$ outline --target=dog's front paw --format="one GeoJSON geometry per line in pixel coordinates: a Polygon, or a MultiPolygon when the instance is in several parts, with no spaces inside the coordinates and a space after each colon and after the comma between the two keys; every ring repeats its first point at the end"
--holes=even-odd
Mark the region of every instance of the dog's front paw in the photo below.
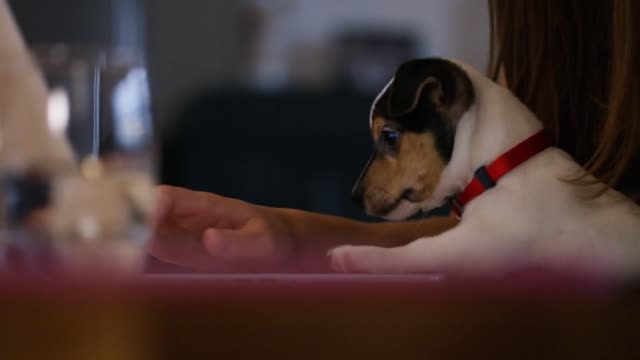
{"type": "Polygon", "coordinates": [[[391,249],[372,246],[356,246],[346,245],[337,247],[329,251],[330,265],[334,271],[344,273],[397,273],[402,272],[402,261],[397,256],[397,249],[391,249]]]}

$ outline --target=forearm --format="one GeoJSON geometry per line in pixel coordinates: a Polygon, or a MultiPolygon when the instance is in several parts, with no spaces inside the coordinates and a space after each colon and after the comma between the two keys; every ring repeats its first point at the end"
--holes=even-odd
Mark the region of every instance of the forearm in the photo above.
{"type": "Polygon", "coordinates": [[[372,245],[389,247],[404,245],[420,237],[436,235],[455,226],[458,220],[453,217],[434,217],[415,221],[372,223],[361,222],[339,217],[324,215],[289,209],[274,209],[287,221],[294,247],[301,252],[308,252],[325,251],[335,246],[347,244],[356,245],[372,245]]]}

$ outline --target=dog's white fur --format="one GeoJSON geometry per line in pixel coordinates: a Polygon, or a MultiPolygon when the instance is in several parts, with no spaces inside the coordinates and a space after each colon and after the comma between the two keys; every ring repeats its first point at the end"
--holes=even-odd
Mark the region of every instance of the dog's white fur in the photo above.
{"type": "MultiPolygon", "coordinates": [[[[535,156],[503,177],[496,186],[468,204],[460,222],[456,227],[437,236],[421,238],[405,246],[394,248],[383,248],[371,246],[341,246],[330,251],[332,265],[337,271],[381,273],[466,272],[481,273],[504,273],[522,266],[538,266],[587,270],[609,275],[632,275],[640,271],[640,207],[616,191],[609,189],[602,195],[589,201],[586,196],[594,187],[582,187],[562,180],[583,170],[569,155],[554,146],[535,156]]],[[[420,206],[430,209],[442,204],[449,196],[461,191],[472,178],[474,170],[489,163],[497,157],[542,128],[541,122],[506,89],[496,84],[474,69],[462,63],[457,62],[470,76],[476,95],[476,102],[460,120],[456,132],[453,154],[431,198],[420,206]]],[[[392,213],[392,217],[408,216],[418,206],[406,203],[392,213]]]]}

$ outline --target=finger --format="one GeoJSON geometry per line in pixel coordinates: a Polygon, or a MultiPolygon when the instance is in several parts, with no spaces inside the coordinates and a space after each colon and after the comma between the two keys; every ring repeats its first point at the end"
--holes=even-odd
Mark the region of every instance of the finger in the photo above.
{"type": "Polygon", "coordinates": [[[153,230],[147,244],[147,249],[150,253],[164,261],[173,263],[177,261],[184,262],[205,255],[208,259],[209,257],[200,241],[200,234],[195,232],[187,231],[175,226],[167,225],[163,225],[153,230]]]}
{"type": "Polygon", "coordinates": [[[178,218],[187,216],[207,214],[210,206],[209,198],[213,194],[198,192],[182,188],[165,185],[156,186],[155,195],[155,208],[152,217],[152,226],[157,227],[171,218],[178,218]]]}
{"type": "Polygon", "coordinates": [[[238,230],[217,229],[211,228],[205,231],[203,235],[203,243],[205,248],[212,256],[232,260],[268,259],[273,257],[275,253],[273,243],[258,231],[253,231],[246,228],[238,230]]]}
{"type": "Polygon", "coordinates": [[[238,200],[219,196],[211,193],[194,191],[182,188],[163,185],[156,188],[156,209],[152,224],[156,227],[171,218],[177,221],[181,226],[191,228],[199,228],[199,233],[207,227],[228,228],[236,228],[243,225],[253,213],[251,207],[247,204],[238,200]]]}
{"type": "Polygon", "coordinates": [[[167,186],[162,185],[157,187],[155,191],[155,207],[152,213],[150,221],[152,229],[158,228],[165,220],[170,212],[173,205],[173,202],[171,194],[171,188],[167,186]]]}
{"type": "Polygon", "coordinates": [[[162,220],[171,215],[184,215],[205,212],[210,205],[209,198],[213,194],[198,192],[182,188],[164,185],[156,186],[156,210],[155,219],[162,220]]]}
{"type": "Polygon", "coordinates": [[[330,250],[329,254],[331,267],[337,272],[348,273],[373,273],[392,274],[420,272],[420,264],[414,263],[413,255],[407,254],[407,249],[403,247],[389,248],[384,248],[372,246],[352,246],[348,245],[338,247],[330,250]]]}

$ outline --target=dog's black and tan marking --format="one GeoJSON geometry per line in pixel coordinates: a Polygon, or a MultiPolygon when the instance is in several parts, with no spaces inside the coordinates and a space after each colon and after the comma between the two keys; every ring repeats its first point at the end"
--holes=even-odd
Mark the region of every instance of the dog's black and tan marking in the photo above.
{"type": "Polygon", "coordinates": [[[466,73],[457,65],[444,59],[420,59],[407,62],[400,66],[391,82],[379,96],[373,106],[371,116],[371,128],[374,145],[373,155],[356,184],[353,191],[354,200],[364,205],[369,214],[381,216],[385,216],[398,207],[403,200],[417,204],[427,199],[437,184],[446,165],[450,160],[453,152],[455,132],[458,121],[474,102],[475,96],[472,84],[466,73]]]}

